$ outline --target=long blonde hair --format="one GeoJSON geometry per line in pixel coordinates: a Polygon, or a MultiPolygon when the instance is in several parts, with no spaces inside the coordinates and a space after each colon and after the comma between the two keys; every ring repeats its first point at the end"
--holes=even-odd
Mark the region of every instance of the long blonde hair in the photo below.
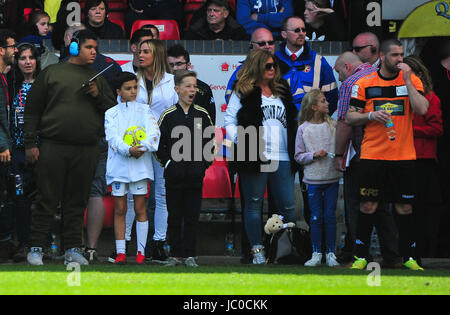
{"type": "MultiPolygon", "coordinates": [[[[313,119],[315,112],[312,108],[313,105],[317,105],[321,96],[324,96],[324,93],[318,89],[312,89],[303,97],[301,105],[301,109],[299,113],[298,122],[299,126],[305,122],[313,119]]],[[[327,122],[331,130],[335,127],[335,121],[327,113],[323,113],[322,119],[327,122]]]]}
{"type": "MultiPolygon", "coordinates": [[[[153,81],[153,87],[156,87],[161,81],[166,73],[171,73],[171,69],[168,63],[168,60],[166,48],[162,40],[150,39],[152,40],[146,40],[140,43],[139,48],[141,48],[143,44],[148,44],[150,51],[154,56],[153,69],[154,76],[153,81]]],[[[138,81],[143,77],[145,82],[144,68],[139,67],[137,73],[138,81]]],[[[148,104],[151,104],[152,96],[154,88],[149,95],[148,100],[148,104]]]]}
{"type": "MultiPolygon", "coordinates": [[[[265,71],[265,67],[269,59],[272,58],[274,63],[276,63],[275,56],[268,51],[259,49],[251,51],[243,65],[237,74],[237,82],[234,90],[243,97],[249,94],[253,90],[255,86],[263,76],[265,71]]],[[[270,88],[274,96],[278,96],[285,92],[285,86],[281,82],[282,79],[279,66],[276,66],[274,79],[269,82],[270,88]]]]}

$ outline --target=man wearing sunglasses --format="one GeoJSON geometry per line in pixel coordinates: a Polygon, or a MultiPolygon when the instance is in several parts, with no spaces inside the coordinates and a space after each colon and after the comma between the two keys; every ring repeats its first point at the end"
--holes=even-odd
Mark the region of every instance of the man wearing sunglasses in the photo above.
{"type": "Polygon", "coordinates": [[[8,117],[10,95],[9,94],[7,79],[4,73],[7,67],[14,64],[15,54],[18,51],[16,46],[15,35],[12,31],[5,29],[0,31],[0,118],[0,192],[2,197],[0,201],[2,208],[0,212],[0,262],[5,262],[13,256],[15,248],[12,242],[12,227],[11,214],[6,207],[2,207],[6,201],[3,197],[5,196],[6,186],[7,164],[11,159],[10,151],[11,141],[8,117]]]}
{"type": "Polygon", "coordinates": [[[376,35],[370,32],[365,32],[357,35],[354,39],[352,45],[352,52],[360,58],[363,63],[369,63],[373,66],[378,68],[380,64],[379,51],[380,44],[378,39],[376,35]]]}
{"type": "MultiPolygon", "coordinates": [[[[274,60],[276,64],[280,67],[281,74],[283,75],[289,71],[289,67],[285,64],[281,62],[275,54],[275,42],[271,31],[266,28],[258,28],[252,33],[249,45],[250,50],[258,49],[262,49],[266,50],[270,52],[274,55],[274,60]]],[[[240,65],[234,72],[230,78],[228,83],[225,95],[225,99],[227,103],[231,94],[234,81],[235,83],[237,73],[241,67],[240,65]]],[[[245,61],[242,61],[241,64],[243,63],[245,61]]]]}
{"type": "Polygon", "coordinates": [[[276,54],[291,70],[283,76],[289,82],[294,100],[294,102],[300,111],[302,98],[307,92],[314,88],[321,89],[324,93],[329,104],[329,111],[330,115],[336,110],[337,106],[338,94],[337,83],[334,77],[333,70],[324,57],[313,51],[305,40],[306,30],[304,21],[298,17],[294,16],[286,19],[283,23],[281,34],[284,40],[276,54]]]}

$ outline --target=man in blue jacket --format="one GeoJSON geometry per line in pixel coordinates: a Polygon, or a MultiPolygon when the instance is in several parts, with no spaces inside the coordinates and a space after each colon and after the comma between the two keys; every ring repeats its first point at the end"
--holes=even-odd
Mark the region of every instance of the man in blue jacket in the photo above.
{"type": "Polygon", "coordinates": [[[305,40],[305,23],[301,18],[295,16],[287,18],[283,23],[281,35],[285,41],[281,44],[279,49],[276,53],[280,60],[289,66],[290,70],[284,76],[290,86],[294,101],[298,109],[300,110],[303,97],[307,92],[314,88],[318,88],[324,93],[326,98],[329,103],[329,111],[330,115],[336,110],[338,98],[338,87],[334,75],[333,70],[324,57],[313,51],[305,40]]]}
{"type": "Polygon", "coordinates": [[[268,29],[273,33],[273,37],[277,39],[280,38],[280,31],[284,20],[294,14],[291,0],[237,0],[236,15],[238,21],[246,30],[248,34],[252,34],[257,28],[263,27],[268,29]]]}

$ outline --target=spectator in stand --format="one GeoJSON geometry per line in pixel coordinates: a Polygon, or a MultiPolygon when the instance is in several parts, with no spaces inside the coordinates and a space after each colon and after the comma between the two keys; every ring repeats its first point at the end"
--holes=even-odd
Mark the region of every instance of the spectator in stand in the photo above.
{"type": "Polygon", "coordinates": [[[227,0],[207,0],[205,5],[206,7],[206,17],[197,21],[191,25],[185,34],[184,39],[193,40],[191,39],[204,40],[213,40],[217,39],[228,40],[247,40],[248,37],[244,28],[236,22],[236,20],[230,15],[229,6],[227,0]]]}
{"type": "Polygon", "coordinates": [[[9,169],[9,173],[22,178],[24,190],[16,196],[8,206],[12,208],[14,214],[18,245],[18,250],[16,254],[13,258],[15,262],[25,261],[29,246],[29,239],[31,219],[31,206],[32,202],[29,197],[33,187],[32,183],[33,179],[33,167],[25,162],[25,152],[23,132],[24,130],[24,113],[27,97],[33,83],[40,70],[40,65],[38,61],[38,52],[34,45],[29,43],[20,43],[18,47],[17,57],[14,68],[16,83],[15,90],[18,91],[13,100],[10,110],[10,122],[12,142],[11,161],[9,169]]]}
{"type": "Polygon", "coordinates": [[[143,29],[141,28],[133,33],[129,43],[130,45],[130,49],[133,55],[133,57],[132,61],[122,66],[123,71],[134,73],[136,74],[139,66],[139,51],[138,47],[141,42],[147,40],[154,39],[154,33],[150,30],[143,29]]]}
{"type": "Polygon", "coordinates": [[[245,200],[244,205],[245,226],[250,243],[253,260],[253,264],[265,264],[264,249],[262,239],[261,216],[261,209],[267,184],[270,183],[270,187],[278,213],[283,216],[285,222],[296,222],[294,195],[294,176],[297,169],[297,165],[294,159],[295,141],[297,127],[296,120],[298,110],[293,103],[289,86],[283,78],[272,54],[268,50],[254,49],[249,55],[238,74],[236,83],[229,101],[224,119],[227,137],[234,143],[245,143],[244,147],[238,146],[234,157],[233,161],[240,176],[242,192],[245,200]],[[240,128],[255,128],[254,137],[248,138],[245,133],[240,131],[240,128]],[[276,137],[268,137],[269,134],[276,134],[276,137]],[[255,144],[253,149],[249,143],[255,144]],[[265,133],[261,132],[263,126],[265,133]]]}
{"type": "MultiPolygon", "coordinates": [[[[52,28],[52,38],[51,36],[53,47],[57,50],[61,50],[64,44],[63,39],[65,30],[67,29],[69,20],[68,19],[68,15],[72,12],[73,8],[69,4],[74,0],[51,1],[41,0],[24,0],[22,8],[23,10],[23,16],[28,16],[32,11],[39,10],[47,12],[50,17],[50,24],[52,28]]],[[[75,20],[71,21],[75,23],[75,20]]]]}
{"type": "Polygon", "coordinates": [[[313,51],[305,40],[306,30],[304,21],[301,18],[293,16],[286,19],[283,23],[281,34],[284,40],[276,54],[282,62],[286,63],[290,69],[283,77],[289,82],[295,105],[300,111],[301,103],[304,94],[313,88],[318,88],[323,91],[329,104],[330,116],[337,108],[338,93],[337,84],[332,69],[324,57],[313,51]]]}
{"type": "Polygon", "coordinates": [[[160,34],[159,31],[159,30],[155,25],[151,24],[146,24],[141,27],[140,30],[150,30],[152,32],[153,38],[154,39],[159,39],[160,34]]]}
{"type": "Polygon", "coordinates": [[[40,10],[35,10],[30,13],[28,21],[20,28],[20,32],[18,34],[19,39],[20,39],[28,35],[33,35],[41,37],[43,39],[48,39],[52,37],[51,27],[49,23],[50,17],[47,12],[40,10]]]}
{"type": "Polygon", "coordinates": [[[262,27],[269,29],[272,33],[275,39],[280,39],[280,34],[283,22],[288,17],[293,16],[293,8],[291,0],[270,0],[266,1],[256,0],[237,0],[236,13],[237,20],[245,29],[249,35],[253,33],[255,29],[262,27]]]}
{"type": "Polygon", "coordinates": [[[133,23],[137,20],[176,20],[181,30],[181,28],[183,17],[183,10],[182,6],[178,0],[128,0],[128,9],[125,15],[125,26],[127,37],[131,36],[130,35],[133,23]]]}
{"type": "Polygon", "coordinates": [[[125,38],[125,34],[120,26],[108,20],[107,16],[108,12],[108,6],[106,1],[102,0],[87,0],[84,10],[85,16],[85,24],[86,28],[92,31],[97,35],[99,39],[120,39],[125,38]]]}
{"type": "Polygon", "coordinates": [[[364,63],[368,62],[375,67],[380,67],[380,61],[379,52],[380,44],[377,36],[370,32],[365,32],[357,35],[354,39],[352,43],[352,50],[361,60],[364,63]]]}
{"type": "Polygon", "coordinates": [[[25,42],[34,44],[37,49],[38,57],[40,64],[41,69],[45,69],[48,66],[52,64],[58,63],[58,56],[50,51],[44,44],[43,41],[45,39],[51,38],[52,34],[50,30],[49,22],[50,18],[48,14],[45,11],[37,10],[31,12],[29,16],[29,22],[23,25],[23,28],[19,34],[19,43],[25,43],[25,42]]]}
{"type": "Polygon", "coordinates": [[[311,41],[317,40],[318,41],[347,41],[347,31],[343,19],[335,13],[335,11],[331,8],[328,0],[307,0],[305,4],[304,19],[306,26],[306,40],[311,41]]]}
{"type": "MultiPolygon", "coordinates": [[[[157,121],[164,111],[178,102],[178,96],[175,91],[174,76],[170,74],[171,70],[168,63],[167,52],[164,43],[160,40],[146,40],[140,43],[139,50],[138,89],[137,102],[147,104],[151,107],[157,121]]],[[[166,240],[167,228],[167,220],[168,214],[167,210],[164,169],[152,154],[152,161],[154,174],[155,188],[155,200],[156,204],[154,220],[155,232],[152,238],[152,255],[151,260],[155,262],[163,263],[167,260],[167,256],[164,250],[164,244],[166,240]]]]}
{"type": "MultiPolygon", "coordinates": [[[[196,95],[193,103],[202,107],[207,110],[208,113],[211,118],[213,125],[215,125],[216,112],[216,108],[214,99],[211,88],[204,82],[198,79],[196,81],[197,86],[196,89],[196,95]]],[[[189,53],[185,50],[183,46],[179,45],[176,45],[169,47],[167,51],[169,64],[173,72],[180,70],[187,70],[191,66],[189,53]]]]}
{"type": "Polygon", "coordinates": [[[427,114],[423,116],[416,115],[413,121],[414,141],[417,159],[416,161],[417,201],[415,204],[413,214],[415,224],[416,242],[416,255],[420,266],[421,264],[420,257],[436,257],[437,252],[439,225],[440,213],[442,206],[442,200],[437,161],[437,138],[443,135],[442,113],[440,100],[433,91],[433,86],[430,75],[428,70],[419,58],[415,56],[408,56],[403,60],[421,80],[424,87],[425,96],[430,103],[427,114]]]}
{"type": "Polygon", "coordinates": [[[6,202],[6,195],[7,165],[11,160],[11,143],[10,124],[8,118],[8,109],[12,101],[10,94],[6,77],[4,73],[6,68],[14,64],[15,54],[17,51],[15,35],[11,30],[4,29],[0,31],[0,78],[1,82],[0,93],[0,193],[0,203],[2,211],[0,211],[0,262],[7,262],[15,254],[15,246],[12,240],[12,225],[11,218],[12,214],[4,206],[6,202]]]}
{"type": "MultiPolygon", "coordinates": [[[[275,42],[272,33],[266,28],[258,28],[252,33],[249,45],[250,50],[259,49],[267,50],[273,54],[275,54],[275,42]]],[[[232,92],[234,82],[236,81],[237,72],[241,69],[243,61],[238,67],[233,73],[229,80],[227,85],[227,89],[225,95],[225,99],[227,103],[232,92]]],[[[275,61],[280,67],[281,74],[284,76],[289,70],[289,66],[284,63],[279,61],[279,58],[275,55],[275,61]]]]}

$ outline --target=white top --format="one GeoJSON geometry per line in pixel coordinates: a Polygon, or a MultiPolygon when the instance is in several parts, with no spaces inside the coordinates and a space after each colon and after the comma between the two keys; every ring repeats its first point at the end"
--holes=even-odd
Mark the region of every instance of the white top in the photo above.
{"type": "Polygon", "coordinates": [[[106,111],[105,116],[105,132],[108,143],[108,154],[106,176],[108,186],[113,182],[122,182],[126,183],[135,182],[146,179],[150,180],[154,179],[151,152],[158,150],[160,134],[156,119],[147,105],[135,102],[120,103],[106,111]],[[146,152],[138,159],[130,156],[129,150],[131,146],[125,143],[123,139],[127,129],[134,126],[143,127],[146,133],[146,138],[141,141],[141,145],[145,147],[146,152]]]}
{"type": "MultiPolygon", "coordinates": [[[[262,95],[262,102],[261,106],[263,113],[264,140],[266,143],[266,149],[264,152],[265,157],[269,160],[290,161],[290,160],[287,148],[287,131],[286,110],[280,98],[272,96],[268,97],[262,95]]],[[[239,96],[234,91],[229,100],[224,118],[224,126],[225,124],[227,138],[237,143],[237,113],[242,107],[239,96]]]]}
{"type": "MultiPolygon", "coordinates": [[[[178,103],[178,96],[175,91],[174,76],[168,73],[165,73],[164,77],[158,85],[153,87],[152,97],[152,101],[150,107],[157,120],[164,111],[170,107],[178,103]]],[[[148,104],[148,94],[145,83],[145,78],[140,77],[138,85],[139,85],[137,97],[136,101],[144,104],[148,104]]]]}

